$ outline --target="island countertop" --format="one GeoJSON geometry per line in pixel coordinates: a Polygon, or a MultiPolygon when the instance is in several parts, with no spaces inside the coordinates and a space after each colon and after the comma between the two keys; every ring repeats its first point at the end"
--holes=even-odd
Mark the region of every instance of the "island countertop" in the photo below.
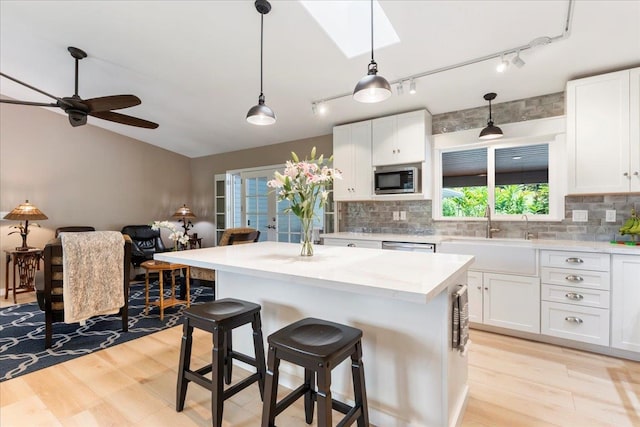
{"type": "Polygon", "coordinates": [[[261,242],[256,244],[234,245],[174,252],[155,253],[154,259],[162,261],[186,264],[192,266],[253,275],[260,277],[284,280],[367,295],[378,296],[426,304],[451,284],[452,277],[472,264],[474,257],[466,255],[438,254],[392,251],[383,251],[378,249],[350,248],[315,245],[313,257],[300,257],[300,245],[291,243],[261,242]]]}

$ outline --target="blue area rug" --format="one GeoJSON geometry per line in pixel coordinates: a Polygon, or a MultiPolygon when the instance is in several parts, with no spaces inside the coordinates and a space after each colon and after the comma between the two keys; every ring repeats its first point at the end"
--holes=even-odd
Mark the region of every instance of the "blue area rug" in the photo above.
{"type": "MultiPolygon", "coordinates": [[[[0,382],[41,369],[99,350],[120,344],[176,325],[181,324],[184,304],[164,309],[164,320],[160,322],[159,309],[151,305],[148,316],[144,315],[145,302],[144,285],[133,285],[130,289],[129,312],[129,332],[121,332],[122,322],[120,315],[96,316],[86,321],[84,327],[77,324],[54,323],[52,347],[44,350],[45,334],[44,312],[39,309],[37,302],[15,305],[0,310],[0,382]]],[[[191,289],[191,304],[197,304],[213,300],[213,288],[194,285],[191,289]]],[[[159,292],[157,286],[150,286],[150,301],[157,300],[159,292]]]]}

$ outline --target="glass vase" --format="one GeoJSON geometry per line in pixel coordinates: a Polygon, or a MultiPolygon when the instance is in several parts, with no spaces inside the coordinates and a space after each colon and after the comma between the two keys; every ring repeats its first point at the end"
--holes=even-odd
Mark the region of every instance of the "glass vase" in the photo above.
{"type": "Polygon", "coordinates": [[[301,236],[300,240],[301,244],[301,256],[313,256],[313,218],[300,217],[301,225],[301,236]]]}

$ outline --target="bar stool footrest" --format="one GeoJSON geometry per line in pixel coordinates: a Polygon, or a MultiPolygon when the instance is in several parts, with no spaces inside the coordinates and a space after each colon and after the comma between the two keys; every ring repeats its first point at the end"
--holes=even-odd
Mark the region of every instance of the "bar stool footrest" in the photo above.
{"type": "MultiPolygon", "coordinates": [[[[309,386],[303,384],[297,388],[290,393],[280,401],[281,402],[276,403],[275,412],[275,416],[279,415],[282,412],[298,400],[302,396],[309,391],[309,386]]],[[[313,392],[315,397],[315,392],[311,391],[313,392]]]]}
{"type": "Polygon", "coordinates": [[[224,390],[223,395],[223,399],[225,400],[243,390],[259,380],[260,376],[259,373],[255,373],[224,390]]]}

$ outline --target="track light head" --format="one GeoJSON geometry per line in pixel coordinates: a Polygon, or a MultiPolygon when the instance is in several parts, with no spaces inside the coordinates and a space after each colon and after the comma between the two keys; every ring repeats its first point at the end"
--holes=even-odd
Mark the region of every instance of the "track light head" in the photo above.
{"type": "Polygon", "coordinates": [[[416,84],[414,79],[412,78],[410,81],[410,87],[409,92],[412,96],[413,95],[416,93],[416,84]]]}
{"type": "Polygon", "coordinates": [[[517,67],[520,68],[524,66],[525,65],[525,61],[522,60],[520,56],[520,52],[518,49],[516,56],[512,59],[512,63],[517,67]]]}
{"type": "Polygon", "coordinates": [[[501,57],[501,60],[499,64],[497,65],[496,70],[496,71],[500,73],[505,72],[509,65],[509,63],[504,57],[504,52],[501,57]]]}
{"type": "Polygon", "coordinates": [[[397,83],[396,87],[397,93],[399,96],[403,95],[404,91],[404,89],[403,82],[401,81],[397,83]]]}

